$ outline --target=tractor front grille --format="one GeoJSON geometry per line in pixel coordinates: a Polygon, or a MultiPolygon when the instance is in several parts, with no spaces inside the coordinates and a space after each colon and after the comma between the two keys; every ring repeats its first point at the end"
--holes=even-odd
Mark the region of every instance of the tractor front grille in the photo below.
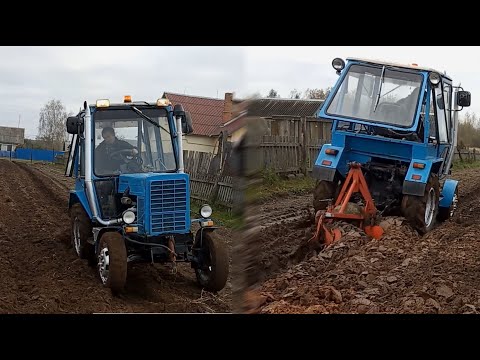
{"type": "Polygon", "coordinates": [[[187,226],[187,183],[185,179],[173,179],[171,180],[160,180],[152,181],[150,195],[150,234],[166,233],[185,230],[187,226]]]}

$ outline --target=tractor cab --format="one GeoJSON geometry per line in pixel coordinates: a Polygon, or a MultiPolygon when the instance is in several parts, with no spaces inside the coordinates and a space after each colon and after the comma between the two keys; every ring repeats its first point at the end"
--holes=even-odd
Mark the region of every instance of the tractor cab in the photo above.
{"type": "MultiPolygon", "coordinates": [[[[405,216],[412,217],[406,208],[411,199],[422,198],[433,182],[436,194],[428,199],[433,215],[450,213],[458,182],[445,178],[449,175],[457,142],[458,112],[470,105],[470,93],[455,85],[447,73],[414,64],[410,65],[349,57],[346,64],[341,58],[334,58],[332,65],[339,77],[317,115],[321,119],[332,122],[332,143],[323,145],[313,167],[313,177],[318,180],[314,195],[314,206],[317,211],[327,206],[326,199],[334,198],[349,172],[352,164],[360,164],[376,207],[383,211],[401,209],[405,216]]],[[[433,226],[431,213],[423,221],[417,221],[419,232],[425,232],[433,226]]],[[[449,218],[442,214],[441,219],[449,218]]]]}
{"type": "Polygon", "coordinates": [[[341,131],[362,134],[369,136],[377,136],[429,144],[449,143],[453,142],[456,129],[454,120],[456,113],[462,107],[470,105],[470,94],[457,86],[453,86],[451,78],[445,73],[413,64],[407,65],[353,58],[349,58],[346,66],[342,59],[337,58],[331,63],[340,77],[327,100],[319,115],[334,122],[333,132],[341,131]]]}
{"type": "Polygon", "coordinates": [[[65,175],[76,177],[75,190],[70,192],[69,206],[72,222],[72,243],[78,255],[96,264],[103,284],[115,290],[121,290],[126,282],[126,262],[175,263],[179,261],[191,262],[201,285],[210,290],[217,291],[224,287],[228,271],[228,263],[225,245],[212,237],[213,222],[210,218],[212,211],[209,205],[202,206],[199,219],[191,219],[189,174],[184,173],[182,143],[182,136],[193,131],[190,115],[178,104],[173,107],[168,99],[158,99],[156,103],[132,102],[130,97],[126,96],[123,103],[111,104],[109,100],[99,100],[93,105],[84,104],[84,108],[77,115],[67,119],[67,132],[73,135],[65,175]],[[192,221],[201,225],[195,237],[191,232],[192,221]],[[121,264],[112,268],[112,261],[121,264]]]}

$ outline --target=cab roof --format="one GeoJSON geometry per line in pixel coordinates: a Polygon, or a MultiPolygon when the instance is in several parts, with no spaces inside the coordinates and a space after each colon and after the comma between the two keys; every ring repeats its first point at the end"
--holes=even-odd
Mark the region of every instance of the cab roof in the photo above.
{"type": "MultiPolygon", "coordinates": [[[[132,102],[124,103],[125,102],[119,103],[110,103],[109,107],[126,106],[146,106],[144,105],[151,106],[157,106],[156,102],[137,101],[136,102],[132,102]]],[[[96,103],[92,104],[89,104],[90,107],[96,107],[96,103]]],[[[162,107],[164,106],[159,106],[162,107]]]]}
{"type": "Polygon", "coordinates": [[[354,58],[353,57],[345,59],[348,61],[355,61],[373,64],[389,66],[404,68],[416,70],[432,72],[436,72],[442,76],[450,80],[453,80],[446,74],[445,70],[444,72],[439,71],[435,69],[426,67],[418,66],[410,64],[403,64],[391,62],[376,59],[354,58]]]}

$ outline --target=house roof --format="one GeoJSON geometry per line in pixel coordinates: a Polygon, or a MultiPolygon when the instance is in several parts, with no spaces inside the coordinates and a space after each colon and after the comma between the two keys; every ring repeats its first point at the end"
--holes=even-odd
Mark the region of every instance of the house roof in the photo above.
{"type": "Polygon", "coordinates": [[[186,111],[190,112],[192,120],[194,132],[192,134],[197,135],[212,136],[220,134],[220,127],[223,123],[224,99],[218,99],[205,97],[175,94],[176,93],[165,92],[163,96],[171,101],[172,105],[181,104],[186,111]]]}
{"type": "Polygon", "coordinates": [[[246,125],[248,118],[258,117],[289,116],[296,116],[300,117],[311,116],[316,116],[324,101],[316,99],[293,99],[271,98],[263,98],[259,99],[251,99],[235,106],[234,114],[231,120],[225,123],[222,129],[226,129],[228,133],[232,133],[246,125]]]}
{"type": "Polygon", "coordinates": [[[269,98],[264,98],[260,99],[256,99],[252,100],[248,108],[248,115],[251,116],[267,117],[278,116],[297,116],[301,117],[308,116],[316,116],[324,101],[315,99],[291,99],[269,98]]]}

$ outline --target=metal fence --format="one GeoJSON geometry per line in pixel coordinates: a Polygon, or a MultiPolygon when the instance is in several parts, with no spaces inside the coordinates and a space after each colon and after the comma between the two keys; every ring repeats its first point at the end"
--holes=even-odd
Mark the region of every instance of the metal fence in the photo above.
{"type": "Polygon", "coordinates": [[[63,157],[65,152],[63,151],[50,150],[38,149],[30,149],[20,148],[13,151],[0,151],[0,157],[12,159],[28,160],[33,161],[56,162],[59,157],[63,157]]]}

